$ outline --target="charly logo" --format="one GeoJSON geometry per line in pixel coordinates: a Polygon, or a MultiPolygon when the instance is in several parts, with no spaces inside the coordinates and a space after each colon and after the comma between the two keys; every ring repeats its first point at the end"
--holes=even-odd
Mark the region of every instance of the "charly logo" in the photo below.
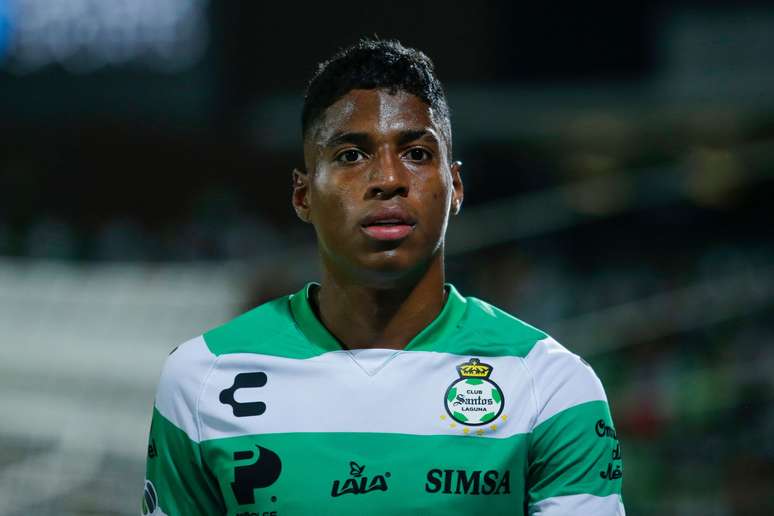
{"type": "Polygon", "coordinates": [[[338,497],[347,494],[365,494],[376,490],[383,491],[387,491],[388,487],[386,479],[390,477],[389,472],[371,477],[370,482],[368,477],[363,475],[366,465],[360,465],[353,461],[350,462],[350,477],[342,482],[338,480],[333,481],[331,493],[331,497],[338,497]]]}
{"type": "Polygon", "coordinates": [[[231,405],[234,417],[239,417],[258,416],[264,413],[266,409],[266,405],[263,401],[247,402],[237,402],[235,399],[235,393],[238,389],[249,388],[257,388],[265,386],[267,382],[267,375],[262,372],[252,372],[248,373],[240,373],[235,376],[232,386],[220,392],[219,399],[221,403],[231,405]]]}
{"type": "MultiPolygon", "coordinates": [[[[503,393],[499,386],[489,378],[493,368],[490,364],[481,363],[478,358],[471,358],[468,362],[458,365],[457,369],[459,376],[448,388],[445,394],[445,406],[447,414],[452,418],[453,422],[450,426],[456,426],[454,422],[467,426],[481,426],[489,424],[492,430],[496,429],[494,422],[502,413],[504,406],[504,398],[503,393]]],[[[478,436],[484,431],[477,431],[478,436]]]]}
{"type": "Polygon", "coordinates": [[[152,482],[146,479],[145,481],[142,505],[141,509],[143,516],[167,516],[160,507],[156,490],[152,482]]]}
{"type": "MultiPolygon", "coordinates": [[[[256,445],[258,456],[254,461],[248,464],[236,466],[234,470],[234,480],[231,484],[233,493],[239,505],[255,504],[254,489],[268,487],[275,483],[279,477],[282,469],[281,461],[278,455],[269,449],[256,445]]],[[[241,461],[252,460],[256,453],[252,450],[234,452],[233,457],[235,461],[241,461]]]]}

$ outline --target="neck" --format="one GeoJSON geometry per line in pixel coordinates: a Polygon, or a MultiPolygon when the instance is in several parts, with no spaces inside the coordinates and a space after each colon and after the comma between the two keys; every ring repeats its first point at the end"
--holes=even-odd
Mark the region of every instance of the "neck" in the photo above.
{"type": "Polygon", "coordinates": [[[403,349],[412,339],[435,319],[442,309],[445,301],[443,254],[441,250],[419,278],[402,278],[375,286],[358,283],[350,276],[340,274],[323,264],[323,275],[320,288],[314,293],[312,306],[323,324],[341,343],[345,349],[372,348],[403,349]]]}

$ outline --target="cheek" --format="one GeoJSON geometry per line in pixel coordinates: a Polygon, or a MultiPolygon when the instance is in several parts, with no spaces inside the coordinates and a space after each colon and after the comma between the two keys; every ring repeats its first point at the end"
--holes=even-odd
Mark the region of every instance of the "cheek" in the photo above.
{"type": "Polygon", "coordinates": [[[444,225],[444,221],[448,214],[450,199],[449,192],[440,187],[431,192],[428,192],[427,201],[424,205],[424,212],[426,220],[429,224],[425,229],[433,234],[444,225]]]}
{"type": "Polygon", "coordinates": [[[432,204],[436,207],[438,211],[442,211],[446,209],[451,201],[451,195],[452,193],[450,188],[445,181],[439,181],[433,185],[429,196],[432,200],[432,204]]]}
{"type": "Polygon", "coordinates": [[[426,192],[432,192],[432,199],[438,201],[451,196],[452,187],[452,183],[450,174],[441,170],[435,170],[432,174],[425,177],[417,187],[425,189],[426,192]]]}
{"type": "Polygon", "coordinates": [[[353,216],[352,211],[354,191],[350,183],[333,181],[329,175],[321,174],[314,184],[312,195],[312,201],[313,211],[316,215],[316,220],[325,226],[333,230],[340,227],[348,222],[353,216]]]}

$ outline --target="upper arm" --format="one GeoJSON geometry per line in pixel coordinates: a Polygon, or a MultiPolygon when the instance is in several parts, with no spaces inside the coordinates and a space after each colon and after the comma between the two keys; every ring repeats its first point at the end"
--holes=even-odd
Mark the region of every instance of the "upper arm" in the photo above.
{"type": "Polygon", "coordinates": [[[527,498],[530,514],[547,516],[573,514],[624,515],[620,494],[623,469],[620,448],[603,387],[594,372],[586,363],[550,338],[538,343],[525,360],[535,379],[535,390],[538,401],[538,409],[530,437],[530,443],[527,486],[527,498]]]}
{"type": "Polygon", "coordinates": [[[224,514],[225,510],[217,482],[204,461],[199,438],[196,409],[197,400],[206,374],[202,374],[211,364],[213,358],[205,352],[206,347],[201,339],[194,339],[181,346],[166,359],[157,392],[149,437],[145,490],[143,500],[143,515],[187,516],[224,514]]]}

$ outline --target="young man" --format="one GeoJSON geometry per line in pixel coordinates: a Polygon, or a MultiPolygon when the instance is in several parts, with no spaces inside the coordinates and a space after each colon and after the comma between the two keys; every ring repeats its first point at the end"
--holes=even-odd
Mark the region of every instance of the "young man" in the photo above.
{"type": "Polygon", "coordinates": [[[305,170],[294,170],[292,203],[299,217],[315,227],[323,275],[320,283],[309,283],[296,293],[269,302],[178,347],[166,361],[157,394],[149,443],[143,514],[194,515],[338,515],[459,514],[622,515],[620,450],[601,383],[586,363],[543,333],[479,299],[464,296],[444,280],[444,236],[449,218],[459,212],[463,197],[460,162],[451,160],[451,129],[445,97],[430,60],[422,53],[389,41],[362,41],[322,64],[308,87],[302,116],[305,170]]]}

